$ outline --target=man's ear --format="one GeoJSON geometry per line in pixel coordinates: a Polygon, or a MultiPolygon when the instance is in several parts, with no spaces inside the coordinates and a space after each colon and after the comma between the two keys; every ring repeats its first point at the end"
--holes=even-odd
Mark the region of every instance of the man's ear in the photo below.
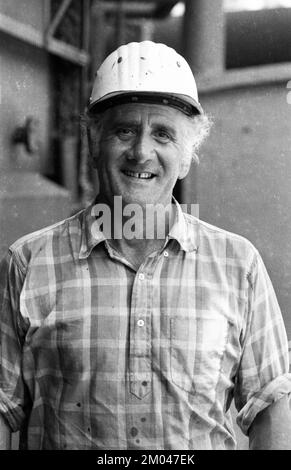
{"type": "Polygon", "coordinates": [[[180,180],[186,177],[190,169],[191,163],[191,155],[187,155],[187,157],[183,158],[183,159],[180,166],[180,171],[178,179],[180,180]]]}

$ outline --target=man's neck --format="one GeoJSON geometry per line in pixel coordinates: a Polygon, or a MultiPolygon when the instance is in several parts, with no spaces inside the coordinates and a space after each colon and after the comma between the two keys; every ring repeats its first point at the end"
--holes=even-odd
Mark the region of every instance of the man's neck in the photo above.
{"type": "MultiPolygon", "coordinates": [[[[111,225],[111,237],[107,237],[110,245],[118,251],[137,268],[150,253],[161,250],[165,242],[167,236],[174,221],[175,213],[175,209],[173,204],[164,205],[160,204],[156,205],[151,204],[141,205],[130,205],[121,204],[121,198],[115,198],[114,203],[110,203],[111,225]]],[[[100,199],[96,199],[96,203],[100,203],[100,199]]]]}

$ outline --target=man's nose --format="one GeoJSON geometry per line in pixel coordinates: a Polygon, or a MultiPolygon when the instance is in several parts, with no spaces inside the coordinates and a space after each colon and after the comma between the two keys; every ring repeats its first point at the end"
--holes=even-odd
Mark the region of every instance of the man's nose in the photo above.
{"type": "Polygon", "coordinates": [[[140,163],[142,163],[153,158],[154,154],[155,154],[154,143],[150,136],[144,133],[141,134],[136,136],[136,137],[132,150],[132,152],[130,152],[130,159],[134,159],[140,163]]]}

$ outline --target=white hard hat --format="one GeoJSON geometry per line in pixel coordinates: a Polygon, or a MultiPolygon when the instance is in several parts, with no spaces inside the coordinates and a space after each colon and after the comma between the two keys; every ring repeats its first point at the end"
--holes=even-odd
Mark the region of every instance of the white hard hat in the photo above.
{"type": "Polygon", "coordinates": [[[197,88],[193,74],[186,60],[173,49],[163,44],[146,41],[138,43],[134,42],[121,46],[104,60],[97,72],[88,108],[90,114],[97,113],[109,107],[126,102],[158,103],[174,107],[189,115],[202,114],[203,110],[198,100],[197,88]]]}

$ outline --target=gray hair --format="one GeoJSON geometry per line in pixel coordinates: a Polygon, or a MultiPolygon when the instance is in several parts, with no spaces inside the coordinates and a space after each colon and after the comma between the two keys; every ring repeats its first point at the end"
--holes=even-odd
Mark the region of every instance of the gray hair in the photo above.
{"type": "Polygon", "coordinates": [[[189,158],[193,161],[198,164],[199,160],[197,153],[201,146],[208,136],[210,132],[213,123],[211,118],[207,114],[203,113],[205,114],[190,116],[186,116],[189,126],[187,130],[187,142],[185,145],[185,158],[189,158]]]}

